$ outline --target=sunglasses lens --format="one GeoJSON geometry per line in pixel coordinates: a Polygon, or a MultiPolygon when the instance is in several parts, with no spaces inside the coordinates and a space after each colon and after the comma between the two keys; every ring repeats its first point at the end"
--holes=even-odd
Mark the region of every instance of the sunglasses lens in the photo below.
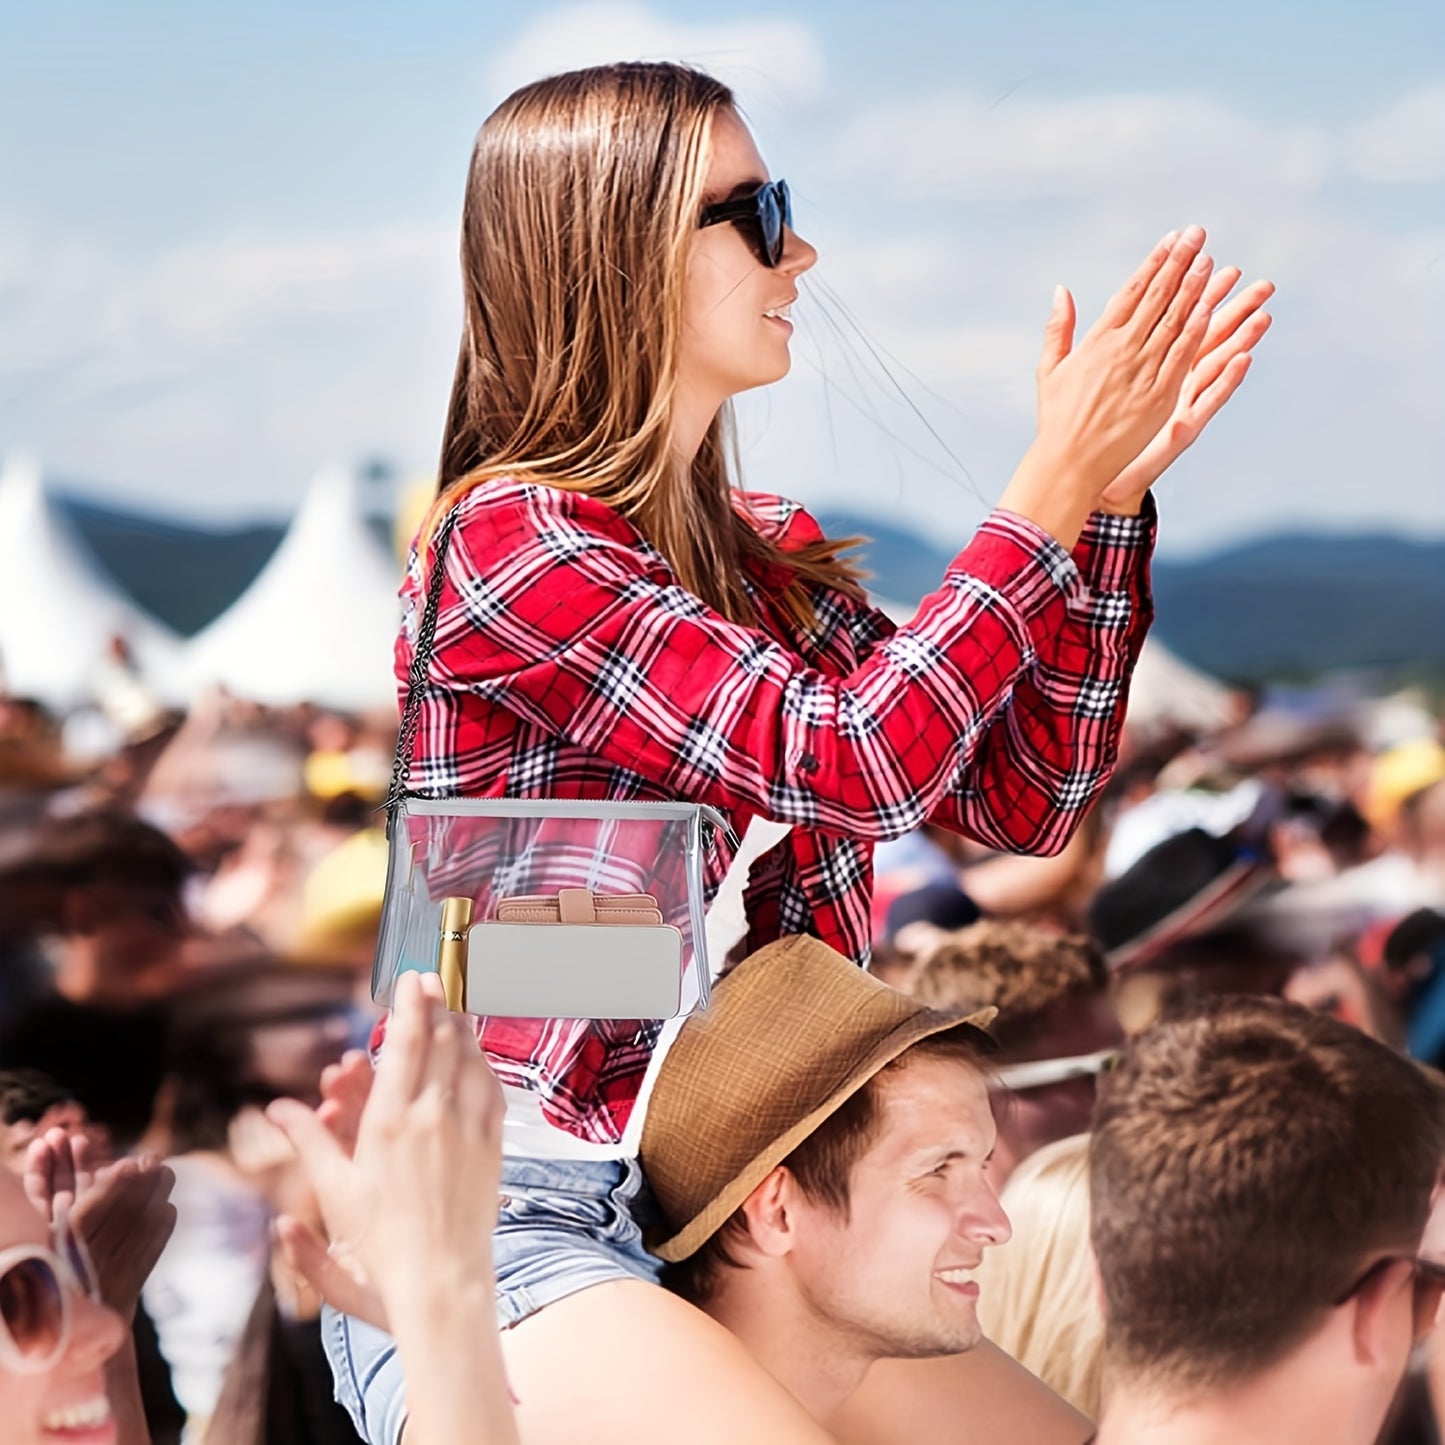
{"type": "Polygon", "coordinates": [[[780,214],[773,189],[769,186],[759,196],[759,219],[765,258],[770,266],[776,266],[781,254],[782,227],[780,214]]]}
{"type": "Polygon", "coordinates": [[[63,1288],[50,1263],[39,1257],[19,1261],[0,1276],[0,1318],[22,1358],[29,1364],[44,1364],[57,1354],[63,1343],[65,1314],[63,1288]]]}
{"type": "Polygon", "coordinates": [[[766,254],[770,265],[775,266],[781,261],[785,243],[784,228],[792,225],[791,205],[786,182],[778,181],[765,188],[760,197],[761,219],[766,254]]]}

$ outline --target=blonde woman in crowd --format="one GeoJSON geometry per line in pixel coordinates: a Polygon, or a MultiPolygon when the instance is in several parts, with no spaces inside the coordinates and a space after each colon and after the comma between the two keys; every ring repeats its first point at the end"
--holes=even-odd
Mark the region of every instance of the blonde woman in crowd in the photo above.
{"type": "Polygon", "coordinates": [[[52,1230],[27,1198],[18,1177],[0,1168],[0,1416],[7,1445],[40,1445],[66,1438],[83,1439],[91,1445],[143,1445],[146,1435],[132,1368],[125,1397],[126,1435],[121,1435],[110,1397],[112,1364],[124,1362],[125,1328],[119,1316],[102,1303],[91,1274],[78,1260],[70,1233],[52,1230]],[[75,1433],[84,1424],[86,1435],[75,1433]]]}
{"type": "Polygon", "coordinates": [[[0,1440],[15,1445],[151,1445],[130,1326],[142,1284],[170,1234],[176,1214],[167,1199],[174,1181],[170,1171],[153,1159],[126,1159],[92,1170],[87,1135],[56,1126],[29,1144],[22,1176],[0,1166],[0,1440]]]}
{"type": "Polygon", "coordinates": [[[978,1274],[980,1289],[978,1312],[985,1335],[1091,1419],[1099,1418],[1105,1324],[1096,1294],[1089,1230],[1088,1134],[1072,1136],[1043,1147],[1017,1168],[1000,1198],[1013,1227],[1012,1241],[987,1253],[978,1274]]]}

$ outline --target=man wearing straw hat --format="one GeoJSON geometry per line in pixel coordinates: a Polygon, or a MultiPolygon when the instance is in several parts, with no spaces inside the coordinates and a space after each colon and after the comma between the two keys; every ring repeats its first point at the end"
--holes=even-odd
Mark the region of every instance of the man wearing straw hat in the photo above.
{"type": "Polygon", "coordinates": [[[709,1011],[688,1020],[660,1068],[648,1108],[640,1154],[662,1216],[651,1247],[670,1267],[663,1281],[732,1331],[818,1421],[847,1441],[873,1440],[872,1419],[907,1419],[926,1436],[934,1423],[918,1420],[908,1371],[944,1368],[956,1376],[955,1400],[974,1422],[1002,1426],[1011,1438],[1078,1443],[1089,1433],[1084,1420],[991,1346],[966,1363],[961,1357],[981,1343],[974,1274],[987,1248],[1007,1240],[1011,1231],[986,1170],[996,1139],[984,1064],[993,1009],[965,1016],[931,1010],[870,977],[815,939],[795,936],[756,952],[720,983],[709,1011]]]}

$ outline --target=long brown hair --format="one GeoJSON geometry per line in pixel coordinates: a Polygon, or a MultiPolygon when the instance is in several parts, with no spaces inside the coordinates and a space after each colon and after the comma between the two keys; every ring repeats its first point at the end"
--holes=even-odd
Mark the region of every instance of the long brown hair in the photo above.
{"type": "Polygon", "coordinates": [[[483,124],[474,147],[463,217],[462,254],[466,320],[443,438],[438,491],[423,537],[429,541],[442,514],[470,489],[505,476],[587,493],[619,511],[666,557],[683,586],[735,622],[756,621],[742,581],[744,559],[790,566],[795,579],[780,599],[795,621],[813,623],[807,585],[824,584],[861,598],[860,570],[840,555],[855,541],[819,541],[786,553],[739,514],[732,501],[731,409],[724,407],[705,435],[687,479],[679,477],[670,442],[670,413],[676,384],[686,263],[702,201],[714,116],[734,103],[728,87],[697,70],[664,62],[579,69],[515,91],[483,124]]]}

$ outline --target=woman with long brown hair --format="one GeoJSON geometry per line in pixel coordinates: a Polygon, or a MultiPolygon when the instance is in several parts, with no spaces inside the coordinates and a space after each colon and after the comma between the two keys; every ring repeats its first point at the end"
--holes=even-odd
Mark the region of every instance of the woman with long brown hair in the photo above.
{"type": "MultiPolygon", "coordinates": [[[[749,946],[805,931],[866,964],[872,843],[930,820],[1008,850],[1045,853],[1062,847],[1111,771],[1130,673],[1151,614],[1147,578],[1154,519],[1147,488],[1239,384],[1264,324],[1255,287],[1210,319],[1230,277],[1211,279],[1198,227],[1163,239],[1076,348],[1069,295],[1057,298],[1040,369],[1038,434],[999,504],[907,627],[896,630],[869,606],[856,568],[795,504],[735,489],[727,438],[728,398],[785,375],[798,281],[817,255],[793,230],[787,187],[769,176],[726,86],[681,65],[627,64],[565,74],[518,90],[482,126],[473,156],[463,219],[464,334],[446,426],[438,497],[417,548],[396,664],[408,676],[442,517],[451,516],[432,655],[411,760],[412,786],[435,795],[691,801],[722,809],[740,837],[754,817],[792,825],[788,839],[755,863],[745,892],[749,946]]],[[[504,1204],[495,1244],[499,1313],[525,1441],[820,1441],[820,1429],[720,1326],[655,1286],[657,1265],[640,1243],[648,1200],[628,1128],[661,1027],[656,1021],[478,1019],[478,1037],[508,1096],[504,1204]]],[[[406,1418],[398,1362],[387,1338],[334,1313],[327,1327],[340,1390],[370,1440],[394,1445],[406,1418]]]]}

